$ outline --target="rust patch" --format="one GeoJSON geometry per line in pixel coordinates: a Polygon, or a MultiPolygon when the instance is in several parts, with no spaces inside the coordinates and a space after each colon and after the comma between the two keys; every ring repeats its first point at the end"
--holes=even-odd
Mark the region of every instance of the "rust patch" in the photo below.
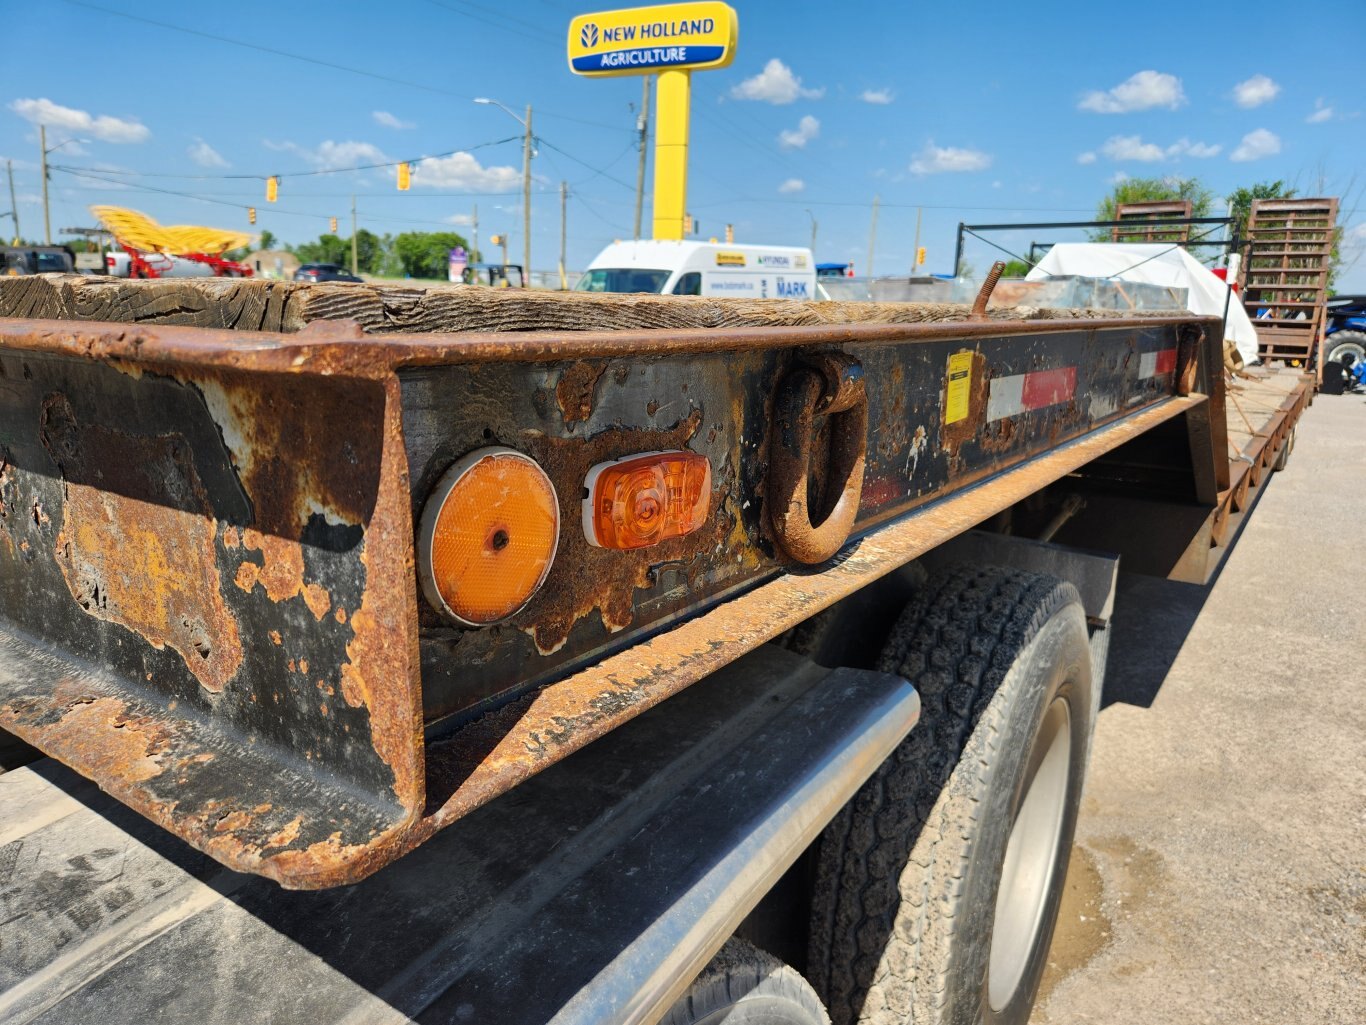
{"type": "Polygon", "coordinates": [[[243,591],[249,593],[259,584],[265,591],[270,600],[278,603],[301,595],[317,622],[321,620],[331,608],[331,597],[327,590],[316,583],[305,583],[302,544],[247,528],[242,534],[242,547],[247,550],[260,552],[264,558],[261,565],[248,561],[241,562],[235,577],[235,583],[243,591]]]}
{"type": "Polygon", "coordinates": [[[555,390],[557,403],[567,426],[588,420],[592,412],[596,386],[605,368],[604,364],[581,361],[573,364],[562,373],[555,390]]]}
{"type": "Polygon", "coordinates": [[[225,372],[186,379],[198,388],[222,434],[244,488],[253,503],[253,523],[260,533],[295,539],[314,514],[321,514],[329,523],[350,525],[367,524],[373,511],[382,435],[375,428],[383,418],[383,390],[376,382],[363,380],[333,380],[326,391],[312,395],[307,409],[300,408],[299,381],[287,375],[245,375],[225,372]]]}
{"type": "Polygon", "coordinates": [[[9,506],[12,500],[6,496],[13,486],[13,469],[8,457],[8,453],[0,448],[0,537],[6,544],[12,557],[16,551],[13,538],[10,533],[8,524],[9,506]]]}
{"type": "MultiPolygon", "coordinates": [[[[512,623],[531,634],[540,653],[549,655],[563,646],[576,622],[597,608],[607,630],[616,632],[633,623],[635,590],[653,584],[652,567],[675,563],[686,572],[695,562],[699,569],[716,547],[724,542],[734,518],[725,505],[730,486],[726,475],[713,466],[712,512],[706,527],[693,534],[633,552],[619,552],[589,546],[581,528],[581,495],[560,494],[562,528],[559,551],[542,591],[512,623]]],[[[557,439],[546,437],[527,439],[534,457],[555,480],[583,480],[592,465],[638,451],[684,449],[703,424],[702,410],[698,409],[666,430],[611,429],[586,439],[557,439]]]]}
{"type": "Polygon", "coordinates": [[[67,755],[79,751],[82,770],[98,779],[116,779],[128,783],[139,783],[158,777],[165,769],[161,760],[172,748],[170,733],[163,726],[141,717],[128,716],[125,703],[117,698],[107,696],[92,698],[88,695],[72,697],[70,709],[56,722],[44,727],[43,742],[48,749],[67,755]],[[92,736],[99,736],[99,743],[91,743],[92,736]]]}
{"type": "Polygon", "coordinates": [[[222,599],[214,541],[217,526],[185,440],[177,435],[137,436],[98,426],[80,425],[66,397],[55,395],[43,405],[40,440],[62,472],[65,484],[63,525],[56,542],[56,559],[72,597],[88,615],[126,627],[158,649],[174,649],[206,690],[219,693],[240,667],[243,656],[238,624],[222,599]]]}

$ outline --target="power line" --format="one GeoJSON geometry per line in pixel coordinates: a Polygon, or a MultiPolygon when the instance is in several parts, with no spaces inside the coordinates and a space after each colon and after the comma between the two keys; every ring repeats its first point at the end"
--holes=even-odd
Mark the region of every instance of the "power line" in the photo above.
{"type": "MultiPolygon", "coordinates": [[[[546,31],[539,26],[484,7],[477,7],[479,13],[457,9],[453,6],[440,0],[427,0],[433,5],[460,16],[469,18],[535,41],[547,41],[558,42],[559,37],[546,31]],[[514,26],[523,26],[527,31],[514,26]]],[[[454,0],[462,7],[477,6],[460,0],[454,0]]]]}
{"type": "Polygon", "coordinates": [[[69,4],[102,13],[202,38],[340,71],[385,82],[449,96],[465,96],[460,93],[428,84],[399,78],[264,46],[257,44],[107,8],[79,0],[64,0],[69,4]]]}
{"type": "Polygon", "coordinates": [[[635,191],[635,186],[615,177],[602,168],[597,167],[584,161],[550,142],[542,137],[536,136],[537,141],[591,171],[595,172],[595,176],[600,176],[633,192],[635,191]]]}

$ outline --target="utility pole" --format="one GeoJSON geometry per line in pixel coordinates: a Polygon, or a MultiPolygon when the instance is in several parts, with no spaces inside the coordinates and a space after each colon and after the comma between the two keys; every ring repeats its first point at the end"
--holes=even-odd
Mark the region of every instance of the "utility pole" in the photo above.
{"type": "Polygon", "coordinates": [[[47,162],[48,150],[46,146],[46,131],[44,125],[40,125],[40,140],[41,162],[42,188],[45,240],[45,245],[51,245],[52,241],[51,237],[49,199],[48,171],[47,162]]]}
{"type": "Polygon", "coordinates": [[[479,230],[478,207],[474,203],[472,217],[472,244],[471,263],[479,262],[479,230]]]}
{"type": "Polygon", "coordinates": [[[560,187],[560,202],[561,222],[559,268],[560,290],[567,290],[566,261],[567,217],[567,182],[562,181],[560,187]]]}
{"type": "Polygon", "coordinates": [[[807,208],[806,212],[811,220],[811,240],[810,247],[814,256],[816,248],[818,223],[811,210],[807,208]]]}
{"type": "Polygon", "coordinates": [[[634,239],[639,240],[641,233],[644,187],[646,170],[649,122],[650,97],[652,76],[645,74],[642,78],[642,96],[641,107],[637,120],[639,153],[637,185],[634,220],[634,239]]]}
{"type": "Polygon", "coordinates": [[[525,286],[530,287],[531,271],[531,187],[532,127],[532,108],[529,103],[526,108],[525,123],[523,189],[524,211],[524,255],[523,282],[525,286]]]}
{"type": "Polygon", "coordinates": [[[352,193],[351,200],[351,212],[352,228],[351,251],[351,272],[353,276],[359,276],[358,265],[357,217],[356,196],[352,193]]]}
{"type": "Polygon", "coordinates": [[[915,276],[919,265],[918,261],[919,257],[921,226],[921,220],[923,211],[923,207],[917,206],[917,217],[912,261],[911,276],[915,276]]]}
{"type": "Polygon", "coordinates": [[[868,264],[868,275],[870,279],[874,276],[873,271],[873,265],[880,197],[875,195],[872,206],[872,212],[869,247],[868,264]]]}
{"type": "Polygon", "coordinates": [[[7,169],[9,189],[11,204],[11,214],[13,222],[14,234],[14,238],[17,243],[21,236],[18,217],[12,166],[12,161],[7,161],[7,169]]]}

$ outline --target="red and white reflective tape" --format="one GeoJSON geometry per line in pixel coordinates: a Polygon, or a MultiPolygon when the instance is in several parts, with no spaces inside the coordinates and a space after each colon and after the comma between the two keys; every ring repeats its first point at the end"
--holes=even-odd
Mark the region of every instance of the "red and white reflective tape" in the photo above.
{"type": "Polygon", "coordinates": [[[989,422],[1070,401],[1074,397],[1076,389],[1076,367],[1065,367],[991,379],[989,390],[987,418],[989,422]]]}
{"type": "Polygon", "coordinates": [[[1177,349],[1173,348],[1152,352],[1147,352],[1140,355],[1139,376],[1142,379],[1173,373],[1176,367],[1177,349]]]}
{"type": "MultiPolygon", "coordinates": [[[[1076,393],[1076,367],[1066,367],[995,378],[990,381],[986,421],[990,422],[1071,401],[1076,393]]],[[[1174,373],[1176,366],[1177,350],[1173,348],[1152,352],[1141,353],[1139,363],[1139,379],[1146,379],[1174,373]]]]}

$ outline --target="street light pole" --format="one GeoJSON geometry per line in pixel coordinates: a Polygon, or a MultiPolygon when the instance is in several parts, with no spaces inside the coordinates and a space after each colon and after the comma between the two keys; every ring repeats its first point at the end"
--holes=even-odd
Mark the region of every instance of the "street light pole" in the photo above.
{"type": "Polygon", "coordinates": [[[48,171],[47,162],[48,150],[46,146],[46,131],[44,125],[40,125],[40,137],[41,167],[45,244],[50,246],[52,242],[51,236],[49,200],[48,171]]]}
{"type": "Polygon", "coordinates": [[[531,169],[532,147],[532,108],[529,103],[526,108],[525,123],[523,183],[524,217],[524,254],[523,283],[526,288],[530,286],[532,268],[531,263],[531,169]]]}
{"type": "Polygon", "coordinates": [[[817,238],[818,223],[811,210],[807,208],[806,212],[811,220],[811,242],[810,244],[813,255],[813,260],[815,254],[817,238]]]}
{"type": "Polygon", "coordinates": [[[531,270],[531,167],[533,133],[532,126],[532,107],[528,103],[525,113],[525,118],[520,117],[505,105],[498,101],[487,97],[476,97],[474,103],[497,106],[524,126],[523,196],[524,206],[524,251],[523,280],[524,284],[529,283],[531,270]]]}
{"type": "Polygon", "coordinates": [[[15,191],[12,165],[12,161],[7,161],[7,169],[9,189],[11,201],[11,217],[13,222],[14,232],[14,237],[17,244],[21,234],[17,210],[17,203],[15,197],[15,191]]]}

